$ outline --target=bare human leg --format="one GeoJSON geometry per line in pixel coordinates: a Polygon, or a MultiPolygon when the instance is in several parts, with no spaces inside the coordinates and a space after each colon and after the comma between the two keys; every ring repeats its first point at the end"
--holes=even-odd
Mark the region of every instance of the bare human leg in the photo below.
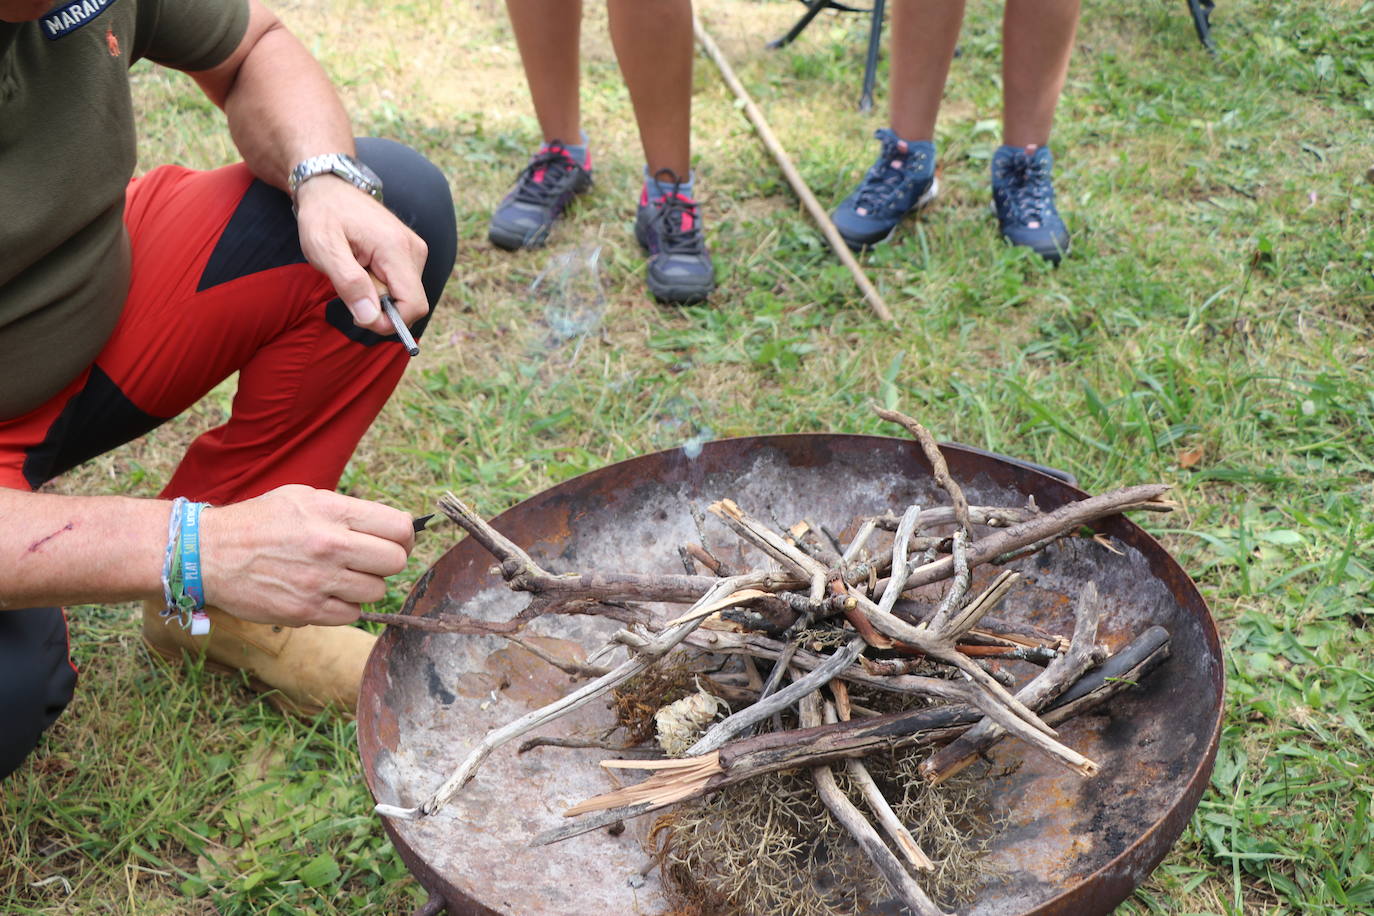
{"type": "Polygon", "coordinates": [[[935,124],[964,13],[964,0],[896,0],[893,6],[890,39],[890,126],[899,137],[912,141],[933,140],[935,124]]]}
{"type": "Polygon", "coordinates": [[[1017,147],[1048,145],[1055,109],[1066,79],[1079,16],[1080,0],[1007,0],[1003,20],[1003,144],[1017,147]]]}
{"type": "Polygon", "coordinates": [[[545,143],[557,140],[567,144],[580,144],[580,29],[582,9],[580,0],[507,0],[507,10],[516,38],[536,114],[545,143]]]}
{"type": "Polygon", "coordinates": [[[690,173],[690,127],[694,41],[691,0],[608,0],[611,37],[623,77],[630,94],[650,176],[667,168],[684,180],[690,173]]]}
{"type": "Polygon", "coordinates": [[[545,245],[553,227],[573,198],[592,186],[591,167],[584,148],[575,152],[567,147],[584,147],[580,121],[580,31],[582,8],[580,0],[507,0],[507,9],[520,52],[543,143],[493,214],[487,235],[493,244],[508,251],[545,245]]]}
{"type": "Polygon", "coordinates": [[[850,248],[857,252],[888,239],[902,221],[931,202],[938,192],[934,131],[944,89],[964,13],[964,0],[895,0],[890,38],[890,128],[877,131],[881,147],[878,157],[857,188],[832,213],[833,224],[850,248]]]}

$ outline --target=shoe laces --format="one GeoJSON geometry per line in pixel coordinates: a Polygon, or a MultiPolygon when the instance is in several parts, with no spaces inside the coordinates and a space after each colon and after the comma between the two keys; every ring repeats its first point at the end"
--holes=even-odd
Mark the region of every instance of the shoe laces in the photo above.
{"type": "Polygon", "coordinates": [[[696,201],[680,193],[681,179],[671,169],[660,169],[653,177],[662,184],[672,182],[673,190],[653,202],[658,209],[657,220],[661,223],[660,236],[660,251],[666,254],[699,255],[704,249],[704,240],[700,229],[696,201]],[[667,180],[661,179],[666,174],[667,180]]]}
{"type": "Polygon", "coordinates": [[[534,155],[518,179],[514,198],[518,202],[543,206],[553,202],[563,193],[562,180],[565,174],[579,167],[561,143],[555,140],[542,148],[534,155]]]}
{"type": "Polygon", "coordinates": [[[909,144],[887,129],[879,129],[874,135],[883,143],[879,158],[866,174],[855,198],[855,209],[862,215],[881,210],[902,198],[908,185],[924,164],[925,152],[921,150],[912,150],[909,144]],[[918,167],[918,171],[913,171],[912,165],[918,167]]]}
{"type": "Polygon", "coordinates": [[[1008,155],[996,157],[993,164],[993,180],[1007,206],[1007,218],[1014,223],[1032,228],[1040,228],[1045,218],[1056,213],[1053,200],[1052,167],[1049,155],[1035,155],[1040,151],[1034,146],[1015,150],[1008,155]]]}

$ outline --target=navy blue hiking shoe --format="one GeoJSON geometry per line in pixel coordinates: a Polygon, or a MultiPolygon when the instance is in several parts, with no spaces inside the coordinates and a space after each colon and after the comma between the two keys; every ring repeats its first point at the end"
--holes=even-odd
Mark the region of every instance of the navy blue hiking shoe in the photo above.
{"type": "Polygon", "coordinates": [[[544,244],[554,224],[574,196],[588,190],[592,184],[591,161],[589,155],[585,165],[578,163],[560,141],[554,140],[540,148],[520,175],[514,186],[494,212],[489,226],[489,239],[494,245],[507,250],[538,247],[544,244]]]}
{"type": "Polygon", "coordinates": [[[1071,247],[1069,234],[1055,207],[1052,179],[1053,158],[1049,148],[1032,146],[1023,148],[1002,145],[996,152],[991,163],[993,203],[999,222],[1002,236],[1013,245],[1028,247],[1056,265],[1071,247]]]}
{"type": "Polygon", "coordinates": [[[904,217],[930,203],[938,192],[938,181],[935,174],[935,145],[930,141],[907,143],[889,129],[883,128],[874,133],[882,144],[879,156],[857,189],[844,200],[832,214],[832,221],[851,250],[859,251],[887,239],[904,217]]]}
{"type": "Polygon", "coordinates": [[[660,185],[672,184],[674,190],[651,200],[647,183],[642,194],[636,215],[635,234],[637,241],[649,255],[647,270],[647,286],[658,301],[682,304],[704,301],[714,288],[714,267],[704,239],[704,233],[696,202],[680,192],[681,181],[675,173],[665,169],[654,176],[660,185]]]}

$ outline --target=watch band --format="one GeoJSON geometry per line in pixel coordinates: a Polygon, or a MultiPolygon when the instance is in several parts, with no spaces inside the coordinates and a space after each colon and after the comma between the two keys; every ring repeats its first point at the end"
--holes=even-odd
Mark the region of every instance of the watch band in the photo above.
{"type": "Polygon", "coordinates": [[[299,163],[291,172],[288,179],[288,190],[294,205],[297,191],[301,184],[317,176],[331,174],[341,178],[381,202],[383,198],[382,182],[375,172],[352,156],[340,153],[330,153],[310,157],[299,163]]]}

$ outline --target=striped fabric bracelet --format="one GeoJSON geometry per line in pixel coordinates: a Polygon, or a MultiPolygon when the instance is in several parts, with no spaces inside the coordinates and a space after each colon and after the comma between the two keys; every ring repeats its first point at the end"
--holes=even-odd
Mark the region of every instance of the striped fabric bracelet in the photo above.
{"type": "Polygon", "coordinates": [[[180,557],[178,546],[182,520],[188,500],[182,496],[173,500],[168,525],[168,533],[161,578],[164,597],[164,609],[161,616],[167,617],[172,614],[176,605],[174,598],[172,580],[175,568],[179,563],[180,557]]]}

